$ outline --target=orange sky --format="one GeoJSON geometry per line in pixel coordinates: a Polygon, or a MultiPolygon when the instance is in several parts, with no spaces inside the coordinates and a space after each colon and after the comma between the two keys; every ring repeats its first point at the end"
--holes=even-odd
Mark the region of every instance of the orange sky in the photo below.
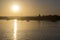
{"type": "Polygon", "coordinates": [[[52,15],[57,14],[55,15],[60,15],[60,10],[59,12],[60,8],[59,5],[56,5],[60,3],[58,1],[52,2],[54,1],[46,1],[48,0],[44,1],[39,0],[41,1],[36,0],[38,1],[14,1],[2,0],[3,1],[0,0],[0,16],[37,16],[38,14],[43,15],[50,15],[51,14],[52,15]],[[10,10],[12,5],[14,5],[17,4],[21,7],[21,11],[20,9],[19,12],[15,13],[10,10]],[[55,8],[55,6],[56,6],[56,7],[55,8]]]}

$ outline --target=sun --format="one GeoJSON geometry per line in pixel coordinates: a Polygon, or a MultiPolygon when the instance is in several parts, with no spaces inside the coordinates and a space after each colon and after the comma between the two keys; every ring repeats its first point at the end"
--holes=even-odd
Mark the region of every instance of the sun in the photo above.
{"type": "Polygon", "coordinates": [[[17,12],[21,9],[20,8],[19,6],[15,4],[16,5],[12,5],[12,10],[13,12],[17,12]]]}

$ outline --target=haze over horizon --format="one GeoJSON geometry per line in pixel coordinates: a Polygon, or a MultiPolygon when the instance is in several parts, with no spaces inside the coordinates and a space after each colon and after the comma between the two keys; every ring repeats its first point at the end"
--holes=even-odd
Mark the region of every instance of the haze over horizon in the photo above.
{"type": "Polygon", "coordinates": [[[60,15],[60,0],[0,0],[0,16],[36,16],[40,14],[41,15],[60,15]],[[10,10],[12,5],[13,5],[16,4],[21,8],[18,13],[17,11],[16,13],[11,11],[12,10],[10,10]]]}
{"type": "Polygon", "coordinates": [[[60,40],[60,0],[0,0],[0,40],[60,40]],[[40,14],[42,16],[37,16],[40,14]],[[48,15],[53,15],[51,16],[46,16],[48,15]],[[18,17],[17,17],[15,16],[20,16],[18,17]],[[23,17],[19,17],[21,16],[23,17]],[[29,16],[31,17],[28,17],[29,16]],[[33,16],[35,17],[32,17],[33,16]]]}

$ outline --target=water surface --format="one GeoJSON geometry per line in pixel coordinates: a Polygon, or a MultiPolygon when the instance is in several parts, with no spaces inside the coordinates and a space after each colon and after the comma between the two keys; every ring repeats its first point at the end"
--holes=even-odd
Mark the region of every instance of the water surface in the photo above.
{"type": "Polygon", "coordinates": [[[25,21],[21,21],[17,20],[15,23],[14,25],[14,23],[14,20],[10,20],[8,21],[4,20],[0,20],[0,40],[60,40],[60,21],[55,22],[45,21],[39,21],[41,22],[37,21],[31,21],[29,22],[25,21]],[[15,25],[16,26],[17,30],[15,30],[17,32],[15,34],[16,38],[14,38],[14,26],[15,25]]]}

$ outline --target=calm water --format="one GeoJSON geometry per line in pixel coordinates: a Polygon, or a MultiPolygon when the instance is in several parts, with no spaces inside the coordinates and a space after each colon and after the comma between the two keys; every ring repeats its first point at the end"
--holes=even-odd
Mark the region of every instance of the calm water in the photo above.
{"type": "Polygon", "coordinates": [[[44,21],[40,21],[40,23],[37,21],[29,21],[31,22],[23,21],[16,21],[12,20],[8,21],[4,20],[0,20],[0,40],[60,40],[60,21],[54,22],[44,21]]]}

